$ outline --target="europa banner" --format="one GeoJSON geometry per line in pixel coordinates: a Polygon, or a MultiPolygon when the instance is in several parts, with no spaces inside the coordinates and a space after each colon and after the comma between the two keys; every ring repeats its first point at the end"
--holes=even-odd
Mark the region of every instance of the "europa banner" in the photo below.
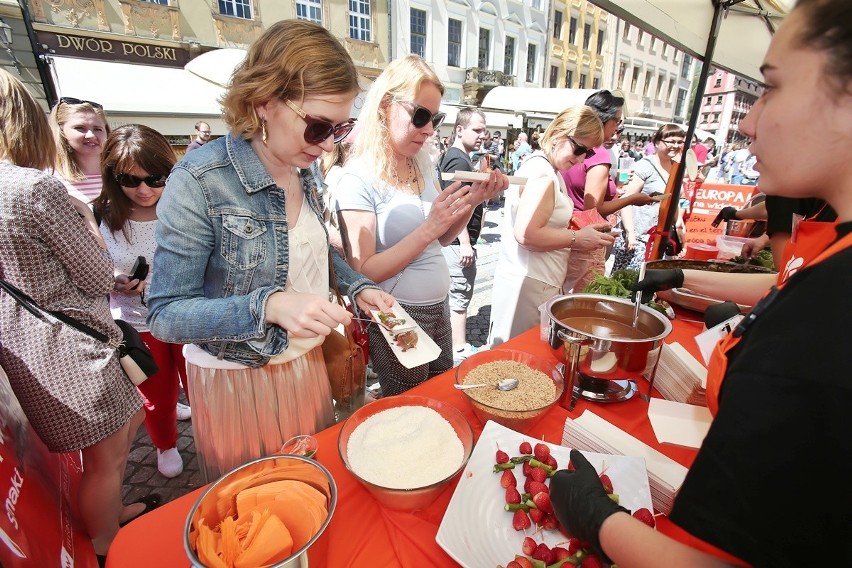
{"type": "MultiPolygon", "coordinates": [[[[716,236],[724,234],[724,222],[715,228],[710,225],[721,209],[727,206],[732,206],[738,209],[743,208],[755,191],[755,186],[730,185],[726,184],[705,183],[697,188],[693,204],[692,214],[685,220],[686,230],[686,235],[685,239],[687,243],[704,243],[716,246],[716,236]]],[[[692,195],[684,195],[685,198],[691,199],[692,195]]]]}
{"type": "Polygon", "coordinates": [[[85,532],[73,518],[71,504],[80,477],[81,465],[79,453],[58,454],[50,453],[29,425],[11,389],[4,373],[0,369],[0,493],[3,503],[0,519],[0,566],[7,568],[36,568],[49,567],[72,568],[97,568],[97,561],[91,543],[85,532]]]}

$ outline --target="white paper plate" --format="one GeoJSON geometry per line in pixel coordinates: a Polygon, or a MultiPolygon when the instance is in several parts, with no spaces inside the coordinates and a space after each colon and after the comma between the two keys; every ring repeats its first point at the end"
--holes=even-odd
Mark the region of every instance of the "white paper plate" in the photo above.
{"type": "MultiPolygon", "coordinates": [[[[394,332],[389,331],[384,325],[378,324],[379,328],[396,356],[402,365],[409,369],[436,360],[442,351],[438,346],[420,327],[416,322],[396,301],[391,309],[397,317],[407,320],[406,325],[394,328],[394,332]],[[412,328],[406,326],[410,322],[414,324],[413,329],[418,334],[418,340],[415,347],[404,351],[397,345],[393,334],[412,328]]],[[[377,312],[373,311],[372,316],[374,320],[378,322],[377,312]]]]}
{"type": "MultiPolygon", "coordinates": [[[[540,441],[504,427],[488,420],[455,490],[436,536],[436,541],[453,559],[464,567],[477,568],[504,565],[522,552],[521,547],[526,533],[515,531],[512,526],[512,513],[504,511],[505,491],[500,485],[500,474],[492,472],[498,446],[512,457],[519,454],[518,447],[525,439],[533,445],[540,441]]],[[[605,468],[620,499],[620,504],[631,511],[644,507],[653,511],[648,477],[644,459],[640,457],[608,455],[582,452],[599,473],[605,468]]],[[[527,535],[552,547],[567,539],[560,531],[543,531],[534,535],[532,529],[527,529],[527,535]]],[[[570,458],[570,449],[559,445],[548,444],[559,468],[565,468],[570,458]]],[[[520,464],[513,470],[520,487],[524,480],[520,464]]]]}

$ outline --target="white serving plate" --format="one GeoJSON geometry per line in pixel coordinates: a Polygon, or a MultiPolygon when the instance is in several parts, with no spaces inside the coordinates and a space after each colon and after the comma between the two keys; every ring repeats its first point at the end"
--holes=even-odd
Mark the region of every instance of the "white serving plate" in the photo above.
{"type": "MultiPolygon", "coordinates": [[[[443,172],[441,175],[443,181],[454,181],[473,182],[484,181],[488,179],[491,174],[484,172],[456,171],[458,172],[443,172]]],[[[507,176],[509,183],[516,185],[523,185],[527,183],[528,178],[516,176],[507,176]]]]}
{"type": "Polygon", "coordinates": [[[416,322],[396,301],[392,309],[397,318],[407,319],[406,325],[395,327],[393,331],[389,330],[378,321],[377,311],[372,311],[371,315],[396,356],[402,365],[409,369],[436,360],[442,351],[438,346],[420,327],[416,322]],[[394,334],[414,329],[418,336],[418,341],[415,347],[404,351],[397,345],[394,339],[394,334]],[[413,324],[413,328],[408,326],[409,322],[413,324]]]}
{"type": "MultiPolygon", "coordinates": [[[[551,547],[567,540],[561,531],[544,531],[534,534],[532,528],[524,532],[515,531],[512,526],[512,513],[504,511],[505,491],[500,485],[500,473],[492,473],[497,447],[512,456],[519,455],[518,447],[524,439],[534,445],[540,441],[488,420],[453,494],[436,536],[436,542],[457,562],[466,568],[476,568],[505,565],[521,552],[523,538],[528,535],[551,547]]],[[[605,468],[620,499],[620,504],[631,511],[644,507],[653,511],[648,476],[644,461],[642,457],[598,454],[582,452],[600,474],[605,468]]],[[[566,467],[570,457],[570,448],[554,444],[548,444],[560,470],[566,467]]],[[[519,464],[513,471],[520,487],[525,480],[519,464]]]]}

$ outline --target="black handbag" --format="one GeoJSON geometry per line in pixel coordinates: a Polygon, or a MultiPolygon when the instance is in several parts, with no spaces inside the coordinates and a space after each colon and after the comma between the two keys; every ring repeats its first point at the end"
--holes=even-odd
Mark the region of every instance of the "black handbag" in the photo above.
{"type": "Polygon", "coordinates": [[[122,320],[115,320],[116,325],[122,330],[123,340],[117,345],[113,345],[107,336],[72,317],[60,312],[49,311],[42,308],[26,294],[5,280],[0,279],[0,287],[5,291],[24,308],[37,318],[44,320],[46,313],[87,335],[116,349],[123,370],[133,384],[138,386],[159,371],[150,349],[144,343],[138,331],[128,323],[122,320]]]}

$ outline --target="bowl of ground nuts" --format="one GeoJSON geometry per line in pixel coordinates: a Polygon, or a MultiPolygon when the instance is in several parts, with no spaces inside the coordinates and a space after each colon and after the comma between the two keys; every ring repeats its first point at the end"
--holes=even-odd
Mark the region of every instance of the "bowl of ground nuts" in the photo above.
{"type": "Polygon", "coordinates": [[[559,400],[564,390],[563,365],[555,359],[507,349],[493,349],[474,354],[463,361],[456,369],[456,382],[457,386],[474,385],[485,385],[480,387],[466,388],[462,391],[472,406],[474,413],[483,425],[487,420],[491,420],[516,431],[524,433],[559,400]],[[506,384],[515,385],[511,388],[505,388],[506,384]]]}

